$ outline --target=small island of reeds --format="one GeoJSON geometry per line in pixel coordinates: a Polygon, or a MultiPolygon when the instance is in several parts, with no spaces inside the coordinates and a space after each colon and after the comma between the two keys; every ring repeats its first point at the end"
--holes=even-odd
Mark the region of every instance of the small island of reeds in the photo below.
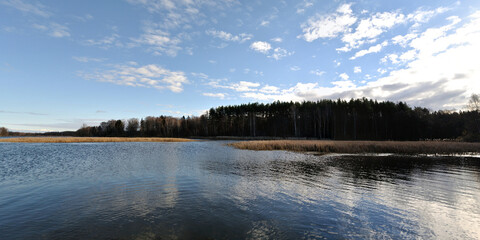
{"type": "Polygon", "coordinates": [[[153,137],[145,138],[137,138],[115,137],[21,137],[17,138],[8,138],[0,139],[0,142],[5,142],[28,143],[69,143],[102,142],[189,142],[194,140],[182,138],[157,138],[153,137]]]}
{"type": "Polygon", "coordinates": [[[480,143],[455,142],[437,141],[342,141],[320,140],[268,140],[264,141],[245,141],[230,143],[229,145],[239,149],[256,150],[282,150],[300,152],[329,153],[346,153],[350,154],[373,153],[413,154],[467,154],[471,155],[476,154],[480,154],[480,143]]]}

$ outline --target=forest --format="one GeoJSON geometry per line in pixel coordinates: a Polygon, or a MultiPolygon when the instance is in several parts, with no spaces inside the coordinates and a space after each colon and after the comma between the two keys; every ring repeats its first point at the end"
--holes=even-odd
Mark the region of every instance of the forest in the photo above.
{"type": "Polygon", "coordinates": [[[231,106],[223,106],[212,108],[203,115],[196,117],[149,116],[141,119],[115,120],[103,122],[98,126],[84,126],[75,132],[75,136],[120,137],[216,137],[220,136],[243,137],[258,137],[316,139],[349,140],[451,140],[480,141],[480,112],[477,105],[467,111],[431,111],[425,108],[417,107],[411,108],[404,102],[379,101],[363,98],[348,100],[327,100],[296,102],[251,103],[231,106]]]}

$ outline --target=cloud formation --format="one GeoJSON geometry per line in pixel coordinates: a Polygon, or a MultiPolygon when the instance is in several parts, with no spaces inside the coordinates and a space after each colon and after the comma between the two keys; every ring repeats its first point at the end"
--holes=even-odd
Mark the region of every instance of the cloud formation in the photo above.
{"type": "Polygon", "coordinates": [[[354,60],[355,59],[366,55],[372,53],[377,53],[381,51],[383,47],[387,46],[388,45],[388,41],[385,41],[381,43],[376,45],[372,46],[368,49],[361,50],[355,53],[355,55],[350,58],[350,60],[354,60]]]}
{"type": "Polygon", "coordinates": [[[251,34],[242,33],[238,35],[233,35],[233,34],[222,31],[219,31],[211,29],[206,31],[206,34],[223,40],[226,41],[238,42],[242,43],[249,40],[254,36],[251,34]]]}
{"type": "Polygon", "coordinates": [[[272,49],[271,45],[267,42],[261,41],[255,41],[257,42],[253,42],[249,47],[255,51],[266,54],[267,53],[268,53],[270,49],[272,49]]]}
{"type": "Polygon", "coordinates": [[[133,42],[141,46],[147,46],[148,50],[155,55],[167,55],[173,57],[177,55],[178,51],[182,50],[182,47],[179,46],[181,42],[180,37],[176,36],[171,36],[170,33],[159,28],[158,24],[152,23],[148,23],[144,28],[144,33],[138,38],[133,38],[133,42]]]}
{"type": "Polygon", "coordinates": [[[344,33],[349,31],[349,27],[353,25],[357,20],[353,13],[351,9],[351,4],[343,4],[337,9],[335,13],[324,15],[318,15],[309,19],[306,24],[302,24],[301,28],[304,33],[302,36],[307,42],[311,42],[320,38],[332,38],[337,37],[340,33],[344,33]]]}
{"type": "Polygon", "coordinates": [[[160,66],[153,64],[138,67],[134,64],[128,64],[126,65],[118,65],[114,67],[114,69],[91,74],[80,74],[86,79],[112,83],[119,85],[123,85],[135,87],[143,87],[161,89],[167,89],[173,92],[178,93],[183,91],[183,85],[189,83],[189,82],[184,72],[178,71],[171,71],[160,66]]]}
{"type": "Polygon", "coordinates": [[[225,98],[226,94],[222,93],[203,93],[202,95],[210,97],[213,97],[223,99],[225,98]]]}
{"type": "Polygon", "coordinates": [[[48,33],[50,36],[59,38],[66,37],[70,37],[69,27],[53,22],[51,22],[45,25],[37,24],[33,24],[33,27],[37,29],[48,33]]]}
{"type": "MultiPolygon", "coordinates": [[[[472,61],[471,56],[480,54],[480,10],[468,16],[468,22],[459,27],[460,19],[457,17],[448,17],[450,23],[439,27],[426,29],[424,32],[418,33],[418,37],[405,41],[405,51],[398,56],[411,55],[407,57],[396,57],[400,59],[404,59],[405,67],[400,69],[389,72],[386,76],[362,85],[355,84],[346,73],[339,74],[341,81],[331,82],[332,86],[322,86],[317,83],[298,83],[292,87],[268,86],[276,91],[260,91],[268,85],[257,84],[253,87],[239,95],[244,98],[260,101],[295,101],[344,98],[345,99],[366,97],[381,100],[404,101],[411,105],[426,107],[434,110],[445,109],[463,109],[469,96],[473,93],[480,92],[480,70],[476,61],[472,61]]],[[[361,73],[361,67],[354,67],[354,73],[361,73]]],[[[317,70],[310,73],[322,73],[317,70]]],[[[380,69],[383,73],[386,70],[380,69]]]]}
{"type": "Polygon", "coordinates": [[[0,3],[1,4],[11,7],[28,14],[33,14],[42,17],[47,18],[51,16],[51,12],[47,11],[45,6],[37,3],[38,4],[33,4],[20,0],[2,0],[0,3]]]}

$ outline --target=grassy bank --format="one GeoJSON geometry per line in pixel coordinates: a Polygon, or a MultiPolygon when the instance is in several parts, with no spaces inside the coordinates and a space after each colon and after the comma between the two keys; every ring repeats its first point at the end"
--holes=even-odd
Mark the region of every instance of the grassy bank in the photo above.
{"type": "Polygon", "coordinates": [[[480,143],[452,142],[418,141],[411,141],[407,142],[399,141],[335,141],[313,140],[274,140],[272,141],[245,141],[228,144],[234,147],[241,149],[256,150],[282,150],[302,152],[335,153],[385,153],[408,154],[461,154],[480,153],[480,143]]]}
{"type": "Polygon", "coordinates": [[[0,139],[0,142],[10,142],[33,143],[70,143],[91,142],[186,142],[195,141],[190,139],[178,138],[135,138],[113,137],[23,137],[19,138],[12,138],[0,139]]]}

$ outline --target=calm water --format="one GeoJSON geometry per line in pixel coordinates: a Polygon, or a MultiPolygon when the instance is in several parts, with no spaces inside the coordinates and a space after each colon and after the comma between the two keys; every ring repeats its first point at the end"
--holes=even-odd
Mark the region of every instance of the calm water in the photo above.
{"type": "Polygon", "coordinates": [[[260,152],[239,150],[224,146],[225,142],[194,142],[190,143],[102,143],[44,144],[0,143],[0,239],[277,239],[368,239],[480,239],[480,159],[463,157],[342,156],[338,155],[317,156],[277,151],[260,152]]]}

